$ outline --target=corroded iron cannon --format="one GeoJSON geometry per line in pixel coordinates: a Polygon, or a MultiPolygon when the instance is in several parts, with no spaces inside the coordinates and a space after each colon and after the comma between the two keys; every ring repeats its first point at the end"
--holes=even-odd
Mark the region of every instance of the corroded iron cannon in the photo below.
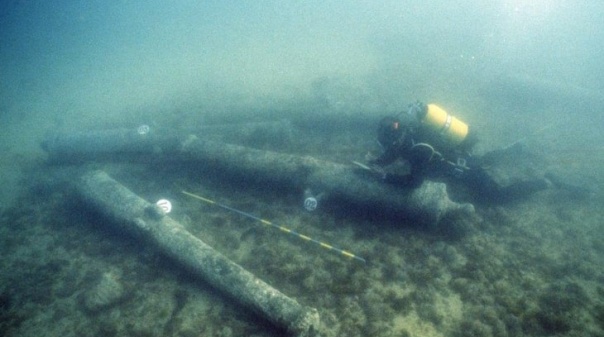
{"type": "Polygon", "coordinates": [[[363,208],[373,211],[410,219],[419,223],[436,226],[450,215],[469,215],[474,213],[473,205],[456,203],[448,197],[445,183],[426,181],[417,189],[402,189],[384,183],[379,179],[359,171],[356,167],[317,159],[312,157],[255,149],[243,146],[224,143],[191,136],[184,137],[151,131],[143,132],[127,129],[105,131],[55,136],[47,139],[43,144],[43,148],[48,152],[50,160],[54,162],[91,160],[100,158],[107,159],[133,160],[137,158],[147,161],[167,161],[192,162],[198,167],[228,175],[240,177],[263,184],[273,184],[296,189],[302,192],[310,189],[325,196],[326,201],[338,201],[356,208],[363,208]]]}
{"type": "Polygon", "coordinates": [[[190,272],[217,288],[222,290],[243,305],[251,308],[275,324],[285,328],[292,336],[307,337],[315,336],[319,327],[319,315],[316,309],[300,305],[297,301],[283,294],[209,246],[186,230],[183,226],[165,214],[161,208],[144,200],[102,171],[92,171],[84,174],[75,184],[78,192],[85,201],[107,217],[120,228],[147,243],[151,244],[159,251],[175,260],[190,272]]]}

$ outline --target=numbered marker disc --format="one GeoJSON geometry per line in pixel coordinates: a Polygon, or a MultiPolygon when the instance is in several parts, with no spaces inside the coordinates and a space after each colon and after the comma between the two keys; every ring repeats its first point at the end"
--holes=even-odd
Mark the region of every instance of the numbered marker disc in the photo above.
{"type": "Polygon", "coordinates": [[[137,131],[139,135],[143,135],[147,134],[150,130],[150,127],[147,125],[146,124],[139,126],[137,129],[137,131]]]}
{"type": "Polygon", "coordinates": [[[170,201],[166,199],[162,199],[158,201],[157,200],[156,205],[159,207],[166,213],[170,213],[172,209],[172,206],[170,201]]]}
{"type": "Polygon", "coordinates": [[[304,207],[307,211],[311,212],[317,209],[318,203],[317,199],[314,197],[307,197],[304,201],[304,207]]]}

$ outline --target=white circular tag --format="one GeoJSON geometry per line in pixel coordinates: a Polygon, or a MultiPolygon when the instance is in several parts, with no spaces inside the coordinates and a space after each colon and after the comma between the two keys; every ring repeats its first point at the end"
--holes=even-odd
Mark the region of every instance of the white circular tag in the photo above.
{"type": "Polygon", "coordinates": [[[158,201],[157,200],[156,205],[159,207],[165,212],[163,213],[170,213],[172,209],[172,206],[170,201],[166,199],[162,199],[158,201]]]}
{"type": "Polygon", "coordinates": [[[309,197],[304,200],[304,207],[307,211],[311,212],[317,209],[318,203],[317,199],[314,197],[309,197]]]}
{"type": "Polygon", "coordinates": [[[150,127],[147,125],[146,124],[139,126],[137,129],[137,131],[139,135],[143,135],[147,134],[150,130],[150,127]]]}

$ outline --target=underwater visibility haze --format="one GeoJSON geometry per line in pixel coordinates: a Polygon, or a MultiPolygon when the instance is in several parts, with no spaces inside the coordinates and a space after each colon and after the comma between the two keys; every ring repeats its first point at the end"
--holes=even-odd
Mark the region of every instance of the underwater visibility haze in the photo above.
{"type": "Polygon", "coordinates": [[[79,176],[85,171],[102,170],[146,201],[170,200],[172,207],[169,216],[194,236],[301,305],[317,309],[321,321],[314,332],[320,336],[604,336],[604,160],[604,117],[603,2],[593,1],[539,0],[399,1],[77,1],[4,0],[0,6],[0,336],[282,336],[283,328],[197,275],[145,240],[122,231],[118,220],[100,214],[77,193],[79,176]],[[546,177],[550,188],[516,201],[494,204],[464,199],[465,191],[448,184],[446,192],[456,204],[474,203],[470,216],[425,224],[409,216],[392,216],[376,211],[383,205],[330,203],[319,201],[317,211],[306,211],[298,171],[267,183],[265,175],[298,162],[317,168],[325,179],[352,179],[337,186],[355,186],[355,176],[333,174],[359,168],[369,153],[379,152],[375,131],[382,116],[399,114],[416,101],[437,104],[470,126],[477,135],[476,156],[522,147],[521,158],[510,165],[521,174],[546,177]],[[141,144],[134,155],[118,153],[124,149],[93,142],[92,155],[72,155],[88,145],[76,141],[58,158],[51,153],[61,136],[102,135],[121,142],[140,126],[179,138],[181,148],[168,141],[168,149],[141,144]],[[171,155],[198,141],[227,145],[212,158],[207,149],[186,152],[204,161],[183,161],[171,155]],[[212,165],[221,160],[252,171],[212,170],[212,165]]]}

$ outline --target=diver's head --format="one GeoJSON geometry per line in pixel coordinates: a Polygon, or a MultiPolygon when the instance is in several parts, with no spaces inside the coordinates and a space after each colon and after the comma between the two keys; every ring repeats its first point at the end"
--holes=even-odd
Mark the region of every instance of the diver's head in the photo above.
{"type": "Polygon", "coordinates": [[[386,148],[391,146],[401,139],[405,133],[405,129],[399,119],[391,116],[388,116],[381,119],[378,128],[378,141],[382,146],[386,148]]]}

